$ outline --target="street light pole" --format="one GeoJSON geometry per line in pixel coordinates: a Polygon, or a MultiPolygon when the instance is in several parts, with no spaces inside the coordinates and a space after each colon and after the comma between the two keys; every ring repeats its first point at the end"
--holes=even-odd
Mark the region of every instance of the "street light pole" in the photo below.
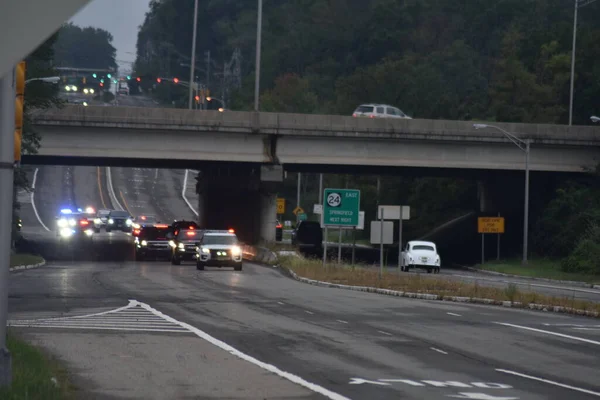
{"type": "Polygon", "coordinates": [[[259,102],[260,80],[261,52],[261,44],[262,22],[262,0],[258,0],[257,30],[256,49],[255,83],[254,106],[255,111],[259,111],[259,102]]]}
{"type": "Polygon", "coordinates": [[[530,147],[531,140],[529,139],[523,140],[511,133],[495,125],[481,124],[473,124],[474,129],[492,128],[497,130],[504,134],[514,144],[525,153],[525,185],[524,208],[523,240],[523,250],[522,265],[528,265],[528,236],[529,214],[529,188],[530,184],[529,179],[529,169],[530,147]]]}
{"type": "Polygon", "coordinates": [[[193,105],[193,90],[195,61],[196,45],[197,28],[198,8],[198,0],[195,0],[194,5],[193,31],[192,44],[191,54],[190,73],[190,80],[188,108],[191,110],[193,105]]]}

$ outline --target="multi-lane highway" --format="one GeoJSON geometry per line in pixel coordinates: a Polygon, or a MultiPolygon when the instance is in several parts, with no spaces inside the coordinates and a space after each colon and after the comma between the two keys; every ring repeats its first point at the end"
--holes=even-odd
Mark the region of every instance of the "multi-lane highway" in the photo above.
{"type": "MultiPolygon", "coordinates": [[[[318,287],[299,283],[268,267],[246,263],[242,272],[220,269],[196,270],[193,264],[174,266],[164,261],[132,262],[131,237],[118,232],[98,234],[88,246],[57,247],[54,232],[48,232],[41,223],[52,229],[56,210],[69,200],[101,207],[121,206],[134,214],[154,214],[165,221],[195,216],[182,197],[184,171],[144,169],[106,168],[77,167],[39,167],[34,202],[23,207],[24,233],[51,261],[43,268],[11,274],[10,289],[10,325],[63,360],[73,373],[74,383],[82,389],[82,398],[107,399],[387,399],[590,399],[600,397],[600,323],[597,319],[476,305],[424,301],[318,287]]],[[[473,274],[455,271],[456,279],[472,279],[473,274]]],[[[496,285],[505,278],[484,277],[496,285]]]]}

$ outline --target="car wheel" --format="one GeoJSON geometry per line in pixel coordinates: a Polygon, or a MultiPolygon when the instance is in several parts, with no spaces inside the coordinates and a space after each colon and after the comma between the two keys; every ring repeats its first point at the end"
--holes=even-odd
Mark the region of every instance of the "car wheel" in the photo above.
{"type": "Polygon", "coordinates": [[[427,273],[431,274],[433,270],[431,269],[433,268],[427,268],[427,273]]]}
{"type": "Polygon", "coordinates": [[[197,270],[204,270],[205,268],[205,263],[201,262],[197,262],[196,265],[197,270]]]}

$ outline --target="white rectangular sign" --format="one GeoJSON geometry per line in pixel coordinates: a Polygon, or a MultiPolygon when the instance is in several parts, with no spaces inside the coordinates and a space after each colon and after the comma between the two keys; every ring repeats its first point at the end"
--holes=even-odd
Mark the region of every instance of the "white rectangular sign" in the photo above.
{"type": "Polygon", "coordinates": [[[313,207],[313,213],[316,214],[322,214],[322,212],[323,206],[320,204],[314,204],[313,207]]]}
{"type": "Polygon", "coordinates": [[[384,220],[400,220],[400,216],[401,208],[402,206],[402,220],[410,220],[410,206],[403,206],[383,205],[379,205],[377,219],[380,219],[382,211],[383,209],[383,216],[384,220]]]}
{"type": "MultiPolygon", "coordinates": [[[[370,240],[371,244],[381,244],[381,221],[371,221],[370,240]]],[[[383,221],[383,244],[393,244],[394,233],[393,233],[394,223],[390,221],[383,221]]]]}

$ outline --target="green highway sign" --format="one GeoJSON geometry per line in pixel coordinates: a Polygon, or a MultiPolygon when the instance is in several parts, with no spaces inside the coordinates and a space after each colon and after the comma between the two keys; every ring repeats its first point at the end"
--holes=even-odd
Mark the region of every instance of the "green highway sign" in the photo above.
{"type": "Polygon", "coordinates": [[[325,189],[323,197],[323,226],[359,226],[360,197],[360,190],[348,189],[325,189]]]}
{"type": "Polygon", "coordinates": [[[307,220],[307,214],[305,213],[299,213],[297,216],[299,221],[303,221],[307,220]]]}

